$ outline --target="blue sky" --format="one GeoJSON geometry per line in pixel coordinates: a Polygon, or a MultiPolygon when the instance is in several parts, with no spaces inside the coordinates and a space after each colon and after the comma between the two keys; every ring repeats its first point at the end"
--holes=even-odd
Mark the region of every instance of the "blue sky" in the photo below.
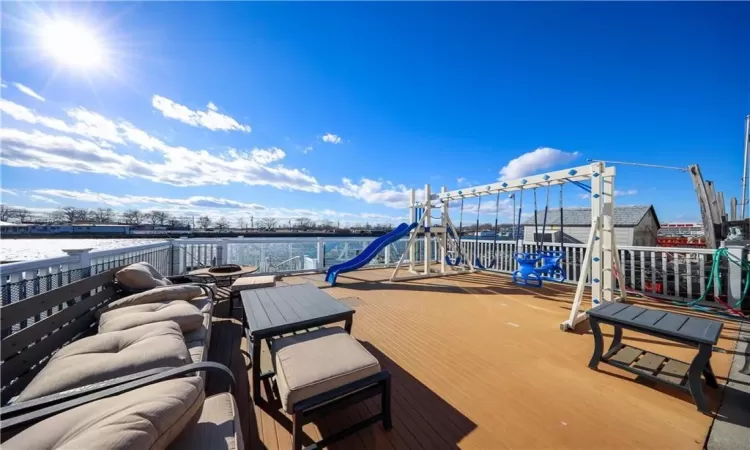
{"type": "MultiPolygon", "coordinates": [[[[588,158],[682,166],[699,162],[707,179],[715,179],[728,198],[740,192],[744,117],[750,110],[750,4],[744,3],[273,3],[4,3],[2,11],[2,202],[42,210],[68,205],[167,210],[181,215],[313,217],[353,222],[395,222],[405,217],[408,188],[458,186],[585,164],[588,158]],[[104,56],[100,64],[84,68],[77,60],[88,50],[85,46],[64,58],[50,56],[48,30],[62,20],[95,37],[104,56]]],[[[697,206],[688,175],[679,172],[618,166],[618,204],[654,204],[662,221],[697,219],[697,206]]],[[[586,205],[576,187],[565,188],[567,206],[586,205]]],[[[500,219],[512,215],[506,203],[500,219]]],[[[495,214],[482,208],[487,220],[495,214]]]]}

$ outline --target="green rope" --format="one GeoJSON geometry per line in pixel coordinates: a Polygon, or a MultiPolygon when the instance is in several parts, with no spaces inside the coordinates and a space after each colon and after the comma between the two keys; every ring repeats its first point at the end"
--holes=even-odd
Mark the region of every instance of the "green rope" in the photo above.
{"type": "Polygon", "coordinates": [[[718,248],[714,253],[708,281],[706,288],[699,298],[689,302],[685,302],[673,301],[674,305],[695,307],[699,302],[704,301],[710,291],[715,279],[719,290],[717,291],[722,292],[722,286],[720,274],[721,261],[724,257],[730,262],[742,268],[746,273],[742,294],[735,304],[730,306],[735,309],[739,309],[750,287],[750,263],[742,260],[730,254],[727,248],[718,248]]]}

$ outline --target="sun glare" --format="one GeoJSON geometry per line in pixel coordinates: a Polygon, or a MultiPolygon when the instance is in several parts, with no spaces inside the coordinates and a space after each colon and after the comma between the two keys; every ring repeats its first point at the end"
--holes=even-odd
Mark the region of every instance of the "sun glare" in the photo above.
{"type": "Polygon", "coordinates": [[[74,68],[85,69],[95,68],[103,65],[104,61],[103,49],[96,35],[82,25],[59,19],[48,24],[42,29],[42,44],[47,53],[61,64],[74,68]]]}

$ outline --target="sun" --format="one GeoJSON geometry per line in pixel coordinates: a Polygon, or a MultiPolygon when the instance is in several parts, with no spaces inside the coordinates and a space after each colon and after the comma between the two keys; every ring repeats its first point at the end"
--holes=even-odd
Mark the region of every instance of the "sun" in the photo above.
{"type": "Polygon", "coordinates": [[[88,29],[83,25],[64,20],[55,20],[45,24],[41,31],[42,45],[45,51],[60,64],[77,69],[93,69],[104,65],[104,50],[99,39],[93,31],[88,29]]]}

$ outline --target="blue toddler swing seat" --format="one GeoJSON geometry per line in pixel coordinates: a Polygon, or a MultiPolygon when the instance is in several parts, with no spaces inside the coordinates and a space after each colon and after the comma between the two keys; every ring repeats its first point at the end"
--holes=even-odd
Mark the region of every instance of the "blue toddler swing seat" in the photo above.
{"type": "MultiPolygon", "coordinates": [[[[534,253],[518,252],[514,254],[514,258],[518,264],[517,270],[513,272],[512,277],[514,283],[519,285],[533,287],[542,287],[544,280],[549,281],[562,282],[566,280],[566,273],[562,264],[565,256],[564,249],[563,198],[561,184],[560,195],[560,221],[561,247],[560,251],[538,251],[534,253]]],[[[541,237],[541,241],[536,243],[537,250],[542,248],[547,219],[547,214],[549,206],[549,185],[547,185],[547,195],[541,237]]],[[[535,234],[538,234],[536,187],[534,191],[535,221],[535,234]]],[[[518,233],[520,234],[522,203],[518,210],[518,233]]],[[[520,200],[522,202],[522,190],[520,200]]]]}

